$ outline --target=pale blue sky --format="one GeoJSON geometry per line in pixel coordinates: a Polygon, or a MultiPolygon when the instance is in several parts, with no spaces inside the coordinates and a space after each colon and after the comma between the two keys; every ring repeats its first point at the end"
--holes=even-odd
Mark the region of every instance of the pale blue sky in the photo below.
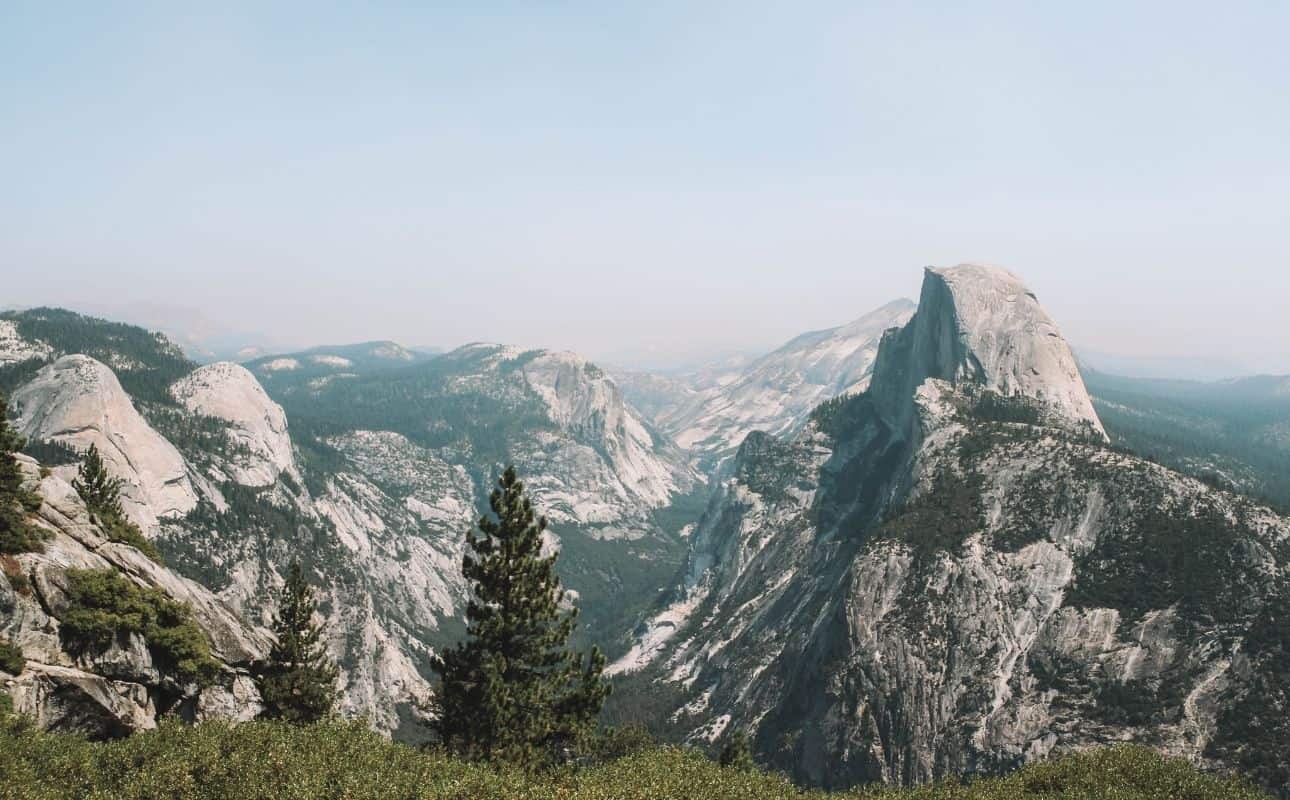
{"type": "Polygon", "coordinates": [[[300,4],[221,3],[205,13],[179,9],[197,4],[0,3],[0,304],[161,304],[194,308],[228,326],[265,332],[288,344],[386,337],[447,347],[477,338],[575,349],[603,358],[650,351],[678,357],[770,345],[801,331],[841,323],[899,295],[916,295],[922,265],[986,259],[1022,273],[1077,345],[1111,352],[1228,355],[1290,369],[1290,3],[618,3],[300,4]]]}

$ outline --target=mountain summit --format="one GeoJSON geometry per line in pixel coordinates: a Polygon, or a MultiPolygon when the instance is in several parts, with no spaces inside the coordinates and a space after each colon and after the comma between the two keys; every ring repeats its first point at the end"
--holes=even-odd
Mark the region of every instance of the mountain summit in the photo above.
{"type": "Polygon", "coordinates": [[[1289,768],[1290,734],[1284,711],[1290,704],[1279,665],[1290,646],[1283,610],[1290,604],[1290,521],[1259,504],[1109,447],[1066,343],[1050,318],[1017,277],[996,267],[968,265],[926,271],[919,309],[906,326],[883,337],[869,391],[824,402],[791,440],[754,432],[745,438],[694,533],[687,568],[657,611],[639,626],[634,647],[611,671],[636,674],[617,702],[649,702],[688,741],[719,746],[737,732],[749,734],[761,759],[805,782],[837,787],[872,781],[915,783],[968,773],[1004,771],[1023,762],[1113,741],[1139,741],[1211,768],[1241,768],[1269,784],[1289,768]]]}
{"type": "Polygon", "coordinates": [[[1001,267],[977,264],[963,264],[949,268],[926,268],[918,309],[910,324],[885,336],[874,367],[873,396],[881,411],[899,427],[908,422],[912,396],[930,377],[955,384],[968,383],[1007,397],[1026,397],[1042,405],[1051,421],[1060,421],[1105,435],[1082,380],[1075,357],[1054,322],[1019,277],[1001,267]]]}

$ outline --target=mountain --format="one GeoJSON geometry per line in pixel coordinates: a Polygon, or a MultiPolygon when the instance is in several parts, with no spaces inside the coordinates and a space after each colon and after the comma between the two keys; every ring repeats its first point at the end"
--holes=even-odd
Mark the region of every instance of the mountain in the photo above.
{"type": "Polygon", "coordinates": [[[176,714],[191,720],[218,719],[242,721],[254,718],[262,706],[249,669],[266,658],[270,642],[264,631],[249,626],[207,589],[156,563],[130,545],[111,542],[90,515],[75,489],[60,474],[43,471],[33,458],[17,456],[27,486],[43,500],[33,523],[49,537],[40,552],[0,557],[0,638],[20,648],[26,660],[19,673],[0,681],[16,708],[43,728],[103,738],[154,728],[163,714],[176,714]],[[167,602],[184,604],[215,660],[215,673],[208,686],[182,676],[147,633],[131,633],[102,648],[85,648],[70,631],[74,612],[73,570],[104,570],[128,586],[161,594],[167,602]]]}
{"type": "Polygon", "coordinates": [[[264,386],[276,394],[314,390],[330,382],[402,367],[432,359],[433,355],[425,352],[406,348],[392,341],[374,341],[355,344],[317,347],[298,352],[259,356],[244,363],[258,378],[264,386]]]}
{"type": "Polygon", "coordinates": [[[755,432],[745,439],[692,538],[686,570],[612,670],[626,682],[616,704],[649,710],[655,722],[696,743],[720,743],[735,731],[747,731],[764,760],[805,782],[835,787],[876,780],[911,784],[964,773],[1003,771],[1023,762],[1107,742],[1138,741],[1211,768],[1238,768],[1269,786],[1283,786],[1290,767],[1289,683],[1290,521],[1249,500],[1111,447],[1063,335],[1019,278],[997,267],[965,265],[926,271],[917,312],[903,328],[884,334],[867,391],[824,403],[790,439],[755,432]]]}
{"type": "Polygon", "coordinates": [[[1106,423],[1113,442],[1217,486],[1230,488],[1265,499],[1284,512],[1290,510],[1290,376],[1258,376],[1212,382],[1127,378],[1086,370],[1089,388],[1099,415],[1106,423]]]}
{"type": "Polygon", "coordinates": [[[216,592],[221,601],[250,621],[264,624],[287,564],[298,557],[316,582],[333,654],[343,669],[341,711],[366,718],[377,728],[415,738],[418,710],[428,698],[431,654],[460,635],[465,587],[459,574],[466,530],[479,515],[501,465],[515,462],[551,521],[552,544],[562,549],[561,578],[582,599],[581,637],[606,642],[611,652],[626,648],[625,633],[680,565],[686,546],[680,530],[696,517],[703,485],[674,444],[643,422],[603,371],[576,355],[476,344],[433,359],[384,341],[255,359],[244,366],[226,362],[197,366],[162,335],[54,309],[37,309],[0,316],[0,387],[11,393],[9,412],[30,442],[28,449],[69,480],[80,451],[97,444],[111,473],[122,479],[125,510],[156,543],[174,570],[216,592]]]}
{"type": "Polygon", "coordinates": [[[777,436],[791,433],[802,427],[815,405],[839,395],[863,390],[867,384],[883,331],[904,324],[913,313],[914,303],[898,299],[846,325],[801,335],[776,350],[747,364],[739,363],[675,378],[658,375],[630,374],[625,385],[630,401],[650,413],[654,423],[681,446],[697,455],[701,463],[711,466],[730,457],[749,433],[760,430],[777,436]]]}

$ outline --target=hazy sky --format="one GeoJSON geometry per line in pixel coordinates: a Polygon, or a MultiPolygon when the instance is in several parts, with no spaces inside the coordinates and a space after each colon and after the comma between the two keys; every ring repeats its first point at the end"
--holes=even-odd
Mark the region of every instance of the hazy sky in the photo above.
{"type": "Polygon", "coordinates": [[[215,4],[209,13],[180,10],[188,4],[0,3],[0,304],[137,305],[192,307],[216,322],[295,344],[381,338],[445,346],[481,339],[576,349],[598,358],[678,358],[767,346],[804,330],[839,324],[897,296],[916,296],[922,265],[985,259],[1020,272],[1078,346],[1122,353],[1230,355],[1290,367],[1290,3],[880,3],[743,2],[360,4],[215,4]]]}

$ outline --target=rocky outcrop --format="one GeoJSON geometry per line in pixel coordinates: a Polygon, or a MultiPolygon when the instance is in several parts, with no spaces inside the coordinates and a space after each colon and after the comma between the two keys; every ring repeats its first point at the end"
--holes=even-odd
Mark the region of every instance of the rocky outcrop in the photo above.
{"type": "Polygon", "coordinates": [[[11,402],[19,432],[28,439],[54,441],[81,451],[97,445],[109,472],[123,480],[122,499],[125,511],[147,533],[155,533],[160,519],[180,516],[195,508],[198,499],[185,461],[176,448],[148,424],[138,411],[111,369],[87,355],[67,355],[48,365],[14,393],[11,402]]]}
{"type": "MultiPolygon", "coordinates": [[[[838,787],[873,780],[910,784],[963,773],[997,771],[1050,754],[1118,741],[1139,741],[1210,767],[1233,767],[1232,752],[1248,757],[1249,731],[1275,731],[1284,697],[1257,704],[1277,683],[1268,653],[1285,652],[1290,635],[1268,632],[1290,594],[1290,522],[1253,503],[1106,447],[1081,387],[1066,370],[1069,352],[1046,316],[1015,278],[992,268],[962,267],[929,272],[918,314],[901,332],[885,336],[869,391],[821,408],[792,441],[750,435],[695,534],[687,572],[663,608],[640,630],[637,649],[615,669],[643,672],[650,692],[676,698],[669,718],[696,742],[717,742],[731,729],[751,732],[762,757],[804,781],[838,787]]],[[[1290,740],[1258,745],[1283,770],[1290,740]]]]}
{"type": "Polygon", "coordinates": [[[1086,427],[1100,435],[1105,435],[1083,382],[1074,356],[1059,330],[1030,290],[1013,274],[996,266],[965,264],[956,267],[926,269],[918,310],[909,324],[885,337],[874,371],[872,396],[880,412],[901,432],[913,422],[915,391],[930,378],[945,380],[953,385],[966,384],[997,393],[1008,398],[1021,397],[1036,401],[1051,412],[1051,419],[1075,427],[1086,427]]]}
{"type": "Polygon", "coordinates": [[[192,413],[221,420],[229,424],[226,431],[232,449],[221,466],[231,480],[241,485],[257,487],[272,485],[284,471],[294,470],[293,451],[285,414],[280,406],[271,400],[254,376],[245,368],[229,362],[220,362],[200,367],[173,385],[170,390],[173,397],[192,413]]]}
{"type": "Polygon", "coordinates": [[[11,320],[0,319],[0,367],[31,360],[45,360],[52,356],[53,350],[51,346],[44,342],[30,341],[21,336],[15,323],[11,320]]]}
{"type": "Polygon", "coordinates": [[[32,459],[18,456],[28,486],[38,492],[43,501],[32,522],[49,534],[41,552],[17,555],[6,566],[6,572],[24,576],[24,590],[15,592],[8,578],[0,578],[0,637],[21,648],[27,662],[21,674],[1,679],[17,710],[45,729],[81,732],[93,737],[108,738],[155,727],[158,714],[173,711],[195,719],[252,719],[261,708],[258,694],[247,670],[266,657],[270,643],[266,633],[247,625],[205,588],[162,567],[127,545],[109,542],[93,522],[72,486],[55,474],[43,474],[32,459]],[[105,650],[85,651],[70,647],[60,633],[60,620],[68,609],[67,574],[70,569],[112,569],[142,587],[159,589],[172,599],[189,605],[221,668],[213,685],[202,687],[180,681],[155,662],[145,642],[135,634],[120,639],[105,650]]]}

